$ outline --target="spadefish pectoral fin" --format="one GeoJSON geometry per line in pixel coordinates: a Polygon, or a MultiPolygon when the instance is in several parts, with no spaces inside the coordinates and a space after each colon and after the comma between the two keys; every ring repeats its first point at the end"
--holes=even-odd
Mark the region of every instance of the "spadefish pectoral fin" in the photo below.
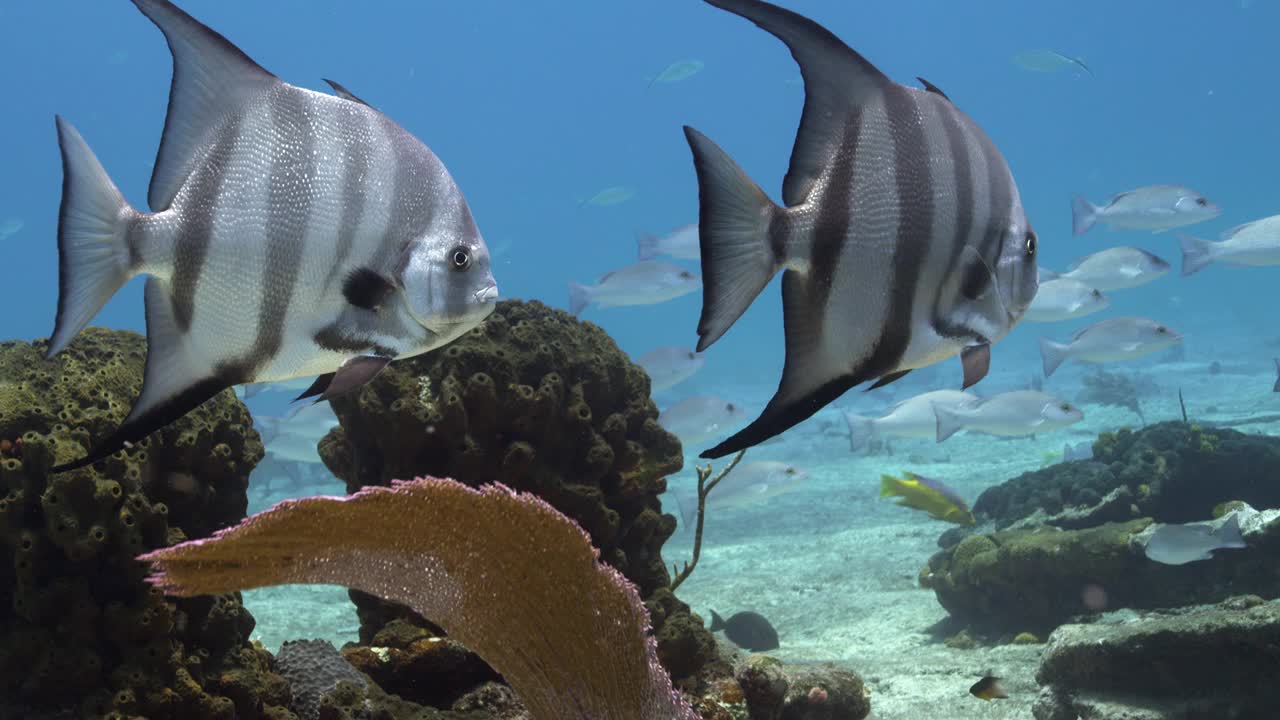
{"type": "Polygon", "coordinates": [[[788,271],[783,278],[784,321],[786,338],[786,358],[781,382],[777,391],[760,416],[744,429],[713,448],[702,453],[702,458],[717,458],[760,443],[800,423],[865,379],[855,375],[847,353],[840,347],[837,333],[824,332],[822,310],[812,306],[809,280],[798,272],[788,271]]]}
{"type": "Polygon", "coordinates": [[[878,379],[875,383],[866,388],[866,392],[888,385],[901,379],[910,373],[913,369],[908,369],[887,374],[878,379]]]}
{"type": "Polygon", "coordinates": [[[833,146],[839,141],[850,110],[862,104],[872,93],[892,82],[873,65],[825,28],[804,16],[758,0],[707,0],[710,4],[748,19],[786,44],[798,64],[804,81],[805,99],[800,124],[783,188],[783,201],[788,208],[804,202],[833,154],[833,146]]]}
{"type": "Polygon", "coordinates": [[[963,371],[963,380],[962,389],[967,389],[985,377],[989,371],[991,355],[989,342],[964,348],[961,353],[961,360],[963,371]]]}
{"type": "Polygon", "coordinates": [[[141,440],[178,419],[228,387],[253,380],[238,369],[213,365],[193,351],[186,335],[179,327],[174,315],[171,297],[164,282],[153,277],[147,280],[145,295],[148,345],[142,390],[128,416],[111,436],[96,443],[85,458],[52,469],[57,472],[85,466],[105,458],[129,444],[141,440]]]}
{"type": "Polygon", "coordinates": [[[692,152],[699,185],[699,231],[703,289],[703,304],[698,326],[697,351],[703,351],[721,337],[747,309],[784,262],[776,249],[785,245],[785,238],[771,237],[772,221],[779,209],[730,157],[712,141],[693,128],[685,126],[684,131],[692,152]]]}
{"type": "Polygon", "coordinates": [[[293,402],[315,396],[322,395],[333,381],[335,374],[331,372],[317,376],[310,386],[299,395],[293,399],[293,402]]]}
{"type": "Polygon", "coordinates": [[[148,202],[154,212],[167,209],[192,170],[199,151],[209,143],[210,137],[230,114],[245,108],[253,97],[280,82],[224,37],[196,20],[167,0],[133,0],[135,4],[164,34],[173,56],[173,74],[164,130],[149,189],[148,202]]]}
{"type": "Polygon", "coordinates": [[[361,355],[349,359],[335,372],[325,388],[320,394],[316,402],[327,400],[355,389],[370,381],[375,377],[391,362],[392,358],[384,356],[368,355],[361,355]]]}

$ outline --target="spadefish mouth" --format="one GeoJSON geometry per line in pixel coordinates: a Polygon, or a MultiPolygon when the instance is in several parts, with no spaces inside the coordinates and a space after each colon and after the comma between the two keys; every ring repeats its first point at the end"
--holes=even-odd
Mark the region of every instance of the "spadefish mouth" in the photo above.
{"type": "Polygon", "coordinates": [[[492,284],[475,292],[475,298],[478,302],[487,303],[496,302],[500,296],[496,284],[492,284]]]}

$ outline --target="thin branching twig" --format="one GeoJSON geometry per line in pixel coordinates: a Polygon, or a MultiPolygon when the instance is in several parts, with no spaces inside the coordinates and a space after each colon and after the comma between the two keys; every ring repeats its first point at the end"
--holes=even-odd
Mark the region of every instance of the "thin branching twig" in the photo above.
{"type": "Polygon", "coordinates": [[[1189,422],[1185,404],[1183,397],[1182,391],[1179,387],[1178,395],[1181,411],[1182,419],[1185,424],[1189,424],[1189,422]]]}
{"type": "Polygon", "coordinates": [[[669,588],[674,591],[693,571],[699,560],[703,534],[706,499],[711,490],[739,463],[745,454],[746,449],[738,452],[731,462],[711,479],[712,467],[709,463],[704,467],[694,467],[698,477],[696,524],[694,543],[691,560],[684,563],[678,570],[674,564],[672,569],[676,574],[669,588]]]}

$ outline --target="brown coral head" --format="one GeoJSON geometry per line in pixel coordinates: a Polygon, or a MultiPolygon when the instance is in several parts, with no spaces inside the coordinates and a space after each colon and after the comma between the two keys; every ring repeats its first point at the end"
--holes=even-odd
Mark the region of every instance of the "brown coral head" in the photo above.
{"type": "Polygon", "coordinates": [[[368,487],[347,498],[317,497],[286,501],[208,539],[195,540],[140,556],[155,565],[151,581],[171,594],[189,596],[292,583],[338,584],[405,604],[443,628],[454,639],[476,652],[509,682],[536,720],[696,720],[697,714],[681,698],[657,660],[648,615],[634,586],[600,559],[583,529],[541,499],[495,484],[473,489],[449,479],[424,478],[387,487],[368,487]]]}

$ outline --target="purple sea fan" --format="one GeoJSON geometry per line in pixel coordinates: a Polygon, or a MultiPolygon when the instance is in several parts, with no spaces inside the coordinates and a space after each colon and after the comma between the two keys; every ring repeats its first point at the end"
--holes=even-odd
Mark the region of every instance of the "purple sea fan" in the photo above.
{"type": "Polygon", "coordinates": [[[634,586],[613,568],[601,563],[585,531],[541,499],[497,484],[474,489],[448,479],[424,478],[384,487],[368,487],[347,498],[316,497],[286,501],[208,539],[194,540],[140,556],[155,565],[151,581],[171,595],[190,596],[293,583],[344,585],[412,607],[483,658],[508,681],[536,720],[697,720],[697,715],[675,690],[657,658],[648,615],[634,586]]]}

